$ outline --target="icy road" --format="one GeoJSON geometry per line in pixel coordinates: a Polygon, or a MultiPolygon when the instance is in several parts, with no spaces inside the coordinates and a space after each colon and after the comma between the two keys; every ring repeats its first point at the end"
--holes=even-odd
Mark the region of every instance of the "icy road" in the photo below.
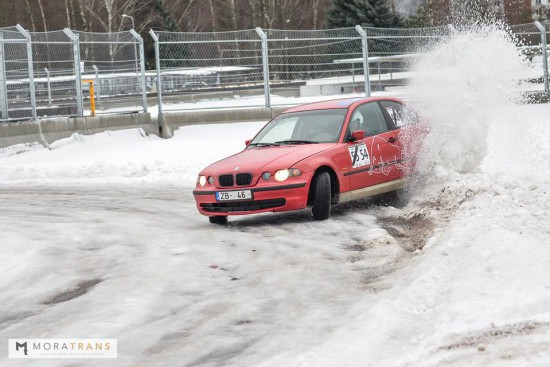
{"type": "Polygon", "coordinates": [[[172,139],[164,140],[132,130],[68,138],[45,148],[37,144],[15,146],[0,150],[0,366],[346,366],[549,366],[550,358],[550,105],[525,105],[511,97],[517,85],[513,74],[523,67],[513,43],[498,30],[458,35],[438,48],[415,68],[419,78],[410,88],[425,103],[418,106],[432,123],[419,163],[419,174],[411,184],[407,206],[387,207],[368,201],[335,207],[330,221],[313,222],[306,211],[232,218],[227,226],[210,225],[196,210],[191,193],[199,170],[205,165],[241,149],[264,122],[181,127],[172,139]],[[16,360],[7,358],[7,338],[117,338],[119,358],[112,360],[16,360]],[[476,57],[456,59],[456,49],[476,57]]]}

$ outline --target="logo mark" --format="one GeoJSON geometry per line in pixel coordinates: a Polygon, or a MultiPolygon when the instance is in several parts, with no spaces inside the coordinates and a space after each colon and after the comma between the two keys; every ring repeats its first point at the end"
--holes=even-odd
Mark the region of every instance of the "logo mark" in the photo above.
{"type": "Polygon", "coordinates": [[[24,355],[28,355],[27,342],[22,343],[16,342],[16,351],[19,351],[20,348],[23,348],[24,354],[24,355]]]}
{"type": "Polygon", "coordinates": [[[236,171],[240,170],[240,167],[235,167],[234,170],[236,171]]]}

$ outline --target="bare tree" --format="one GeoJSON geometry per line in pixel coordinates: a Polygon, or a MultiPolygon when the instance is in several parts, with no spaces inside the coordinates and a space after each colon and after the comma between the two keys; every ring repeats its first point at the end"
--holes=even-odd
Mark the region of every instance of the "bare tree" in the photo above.
{"type": "Polygon", "coordinates": [[[216,32],[217,28],[216,27],[216,14],[213,0],[209,0],[209,6],[211,15],[211,19],[212,31],[215,32],[216,32]]]}
{"type": "MultiPolygon", "coordinates": [[[[118,31],[122,29],[122,15],[127,14],[131,15],[137,13],[146,8],[150,5],[151,0],[79,0],[80,5],[81,4],[84,11],[83,18],[90,18],[97,22],[102,30],[110,33],[118,31]]],[[[152,20],[152,15],[150,15],[143,19],[139,19],[139,23],[136,26],[137,29],[144,29],[152,20]]]]}
{"type": "Polygon", "coordinates": [[[67,0],[65,0],[65,6],[67,21],[67,26],[68,28],[72,28],[71,23],[70,8],[69,1],[67,0]]]}
{"type": "Polygon", "coordinates": [[[26,0],[26,2],[28,13],[30,17],[31,23],[32,28],[30,28],[34,31],[36,31],[36,28],[33,15],[32,9],[30,5],[29,0],[26,0]]]}
{"type": "Polygon", "coordinates": [[[44,11],[44,8],[42,4],[42,0],[37,0],[38,4],[42,19],[43,23],[43,31],[46,32],[47,32],[47,26],[46,19],[44,11]]]}
{"type": "Polygon", "coordinates": [[[237,30],[238,29],[237,16],[237,10],[235,4],[235,0],[230,0],[230,10],[232,25],[233,30],[237,30]]]}
{"type": "MultiPolygon", "coordinates": [[[[89,31],[91,28],[90,22],[88,20],[83,3],[83,0],[77,0],[79,4],[79,10],[80,14],[83,24],[83,30],[85,31],[89,31]]],[[[93,7],[93,2],[92,4],[87,4],[92,7],[93,7]]]]}
{"type": "Polygon", "coordinates": [[[313,15],[313,29],[316,30],[318,29],[319,21],[319,13],[321,2],[323,0],[311,0],[311,7],[313,15]]]}
{"type": "Polygon", "coordinates": [[[261,16],[263,17],[265,26],[270,29],[276,28],[281,29],[285,29],[289,27],[289,23],[292,21],[300,2],[299,0],[261,0],[261,16]]]}

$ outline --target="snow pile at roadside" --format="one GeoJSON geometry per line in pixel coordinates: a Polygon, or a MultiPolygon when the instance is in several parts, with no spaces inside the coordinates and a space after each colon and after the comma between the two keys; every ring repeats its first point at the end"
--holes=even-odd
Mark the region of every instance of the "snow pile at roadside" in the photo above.
{"type": "Polygon", "coordinates": [[[381,365],[386,366],[504,366],[508,365],[541,366],[550,364],[550,179],[550,105],[522,105],[514,99],[518,77],[525,68],[509,36],[498,28],[489,27],[460,33],[434,49],[416,67],[417,78],[411,86],[418,109],[431,123],[419,162],[420,172],[411,191],[411,203],[403,209],[380,209],[376,216],[387,233],[377,238],[364,241],[363,246],[369,248],[385,242],[398,241],[404,249],[416,255],[371,287],[384,290],[375,298],[366,294],[365,301],[350,306],[347,317],[355,321],[343,325],[318,346],[303,353],[297,359],[293,352],[280,354],[266,362],[265,366],[285,365],[320,366],[344,365],[349,366],[381,365]]]}
{"type": "Polygon", "coordinates": [[[411,87],[418,92],[420,109],[431,123],[420,161],[420,177],[412,192],[411,204],[403,210],[388,209],[385,216],[388,221],[412,223],[413,232],[425,232],[426,242],[418,247],[415,264],[394,277],[395,284],[385,299],[361,316],[366,320],[365,330],[383,330],[383,334],[361,335],[370,361],[384,361],[383,365],[463,365],[474,362],[478,365],[504,365],[508,362],[523,365],[550,364],[550,228],[547,223],[550,212],[550,125],[546,117],[550,109],[548,105],[522,106],[514,98],[518,77],[524,67],[511,39],[496,26],[461,33],[434,49],[417,67],[419,77],[411,87]]]}
{"type": "Polygon", "coordinates": [[[127,184],[160,182],[190,187],[194,185],[198,172],[207,165],[228,155],[236,153],[244,148],[244,141],[253,137],[266,121],[217,125],[201,125],[182,127],[176,131],[173,138],[165,140],[153,135],[145,136],[141,130],[108,131],[90,136],[75,134],[71,137],[57,141],[50,145],[51,150],[37,144],[17,145],[0,150],[0,182],[7,184],[23,183],[36,184],[129,183],[127,184]]]}

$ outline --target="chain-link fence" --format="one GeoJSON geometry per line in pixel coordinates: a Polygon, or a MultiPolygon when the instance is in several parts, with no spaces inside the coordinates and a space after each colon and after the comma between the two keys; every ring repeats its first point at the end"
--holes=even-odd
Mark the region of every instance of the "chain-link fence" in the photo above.
{"type": "Polygon", "coordinates": [[[31,90],[34,86],[32,75],[28,70],[32,70],[32,52],[29,46],[30,44],[26,36],[19,27],[0,28],[0,116],[1,120],[7,120],[15,118],[32,118],[37,116],[32,107],[31,98],[31,90]]]}
{"type": "MultiPolygon", "coordinates": [[[[71,39],[69,33],[63,31],[41,33],[29,32],[32,46],[32,52],[34,91],[36,117],[49,116],[79,116],[79,101],[78,97],[79,87],[75,73],[75,65],[74,54],[75,44],[71,39]]],[[[12,114],[12,118],[17,116],[12,114]]]]}
{"type": "MultiPolygon", "coordinates": [[[[14,27],[0,29],[0,121],[8,121],[47,117],[70,116],[68,117],[88,116],[94,113],[111,113],[147,111],[147,77],[145,71],[143,41],[134,30],[117,33],[97,33],[75,32],[68,29],[50,32],[29,32],[18,25],[14,27]],[[95,97],[97,111],[91,111],[90,100],[95,97]],[[90,95],[91,87],[95,90],[94,95],[90,95]]],[[[149,84],[153,84],[154,74],[151,72],[149,84]]]]}
{"type": "Polygon", "coordinates": [[[547,39],[550,28],[549,24],[542,24],[538,22],[516,25],[511,26],[511,31],[515,38],[518,47],[529,62],[532,70],[530,84],[530,89],[543,89],[548,94],[550,90],[549,85],[548,66],[547,39]],[[537,85],[541,87],[536,88],[537,85]]]}
{"type": "Polygon", "coordinates": [[[410,77],[410,62],[428,47],[451,33],[451,27],[415,29],[389,29],[363,28],[358,26],[353,28],[302,31],[292,30],[263,30],[259,28],[247,31],[208,33],[190,33],[150,32],[155,42],[160,114],[165,111],[253,106],[282,106],[323,99],[336,95],[370,95],[372,90],[381,92],[405,85],[410,77]]]}
{"type": "Polygon", "coordinates": [[[237,107],[243,104],[242,100],[247,99],[246,106],[264,106],[264,82],[261,38],[255,30],[240,31],[216,33],[198,32],[193,33],[149,32],[155,41],[157,73],[156,89],[158,90],[160,111],[204,108],[237,107]]]}
{"type": "Polygon", "coordinates": [[[309,31],[265,30],[267,41],[269,65],[269,78],[271,89],[271,105],[278,105],[296,104],[296,97],[304,98],[338,94],[361,93],[365,92],[364,81],[363,62],[349,64],[347,60],[362,59],[362,39],[360,33],[355,28],[309,31]]]}
{"type": "MultiPolygon", "coordinates": [[[[381,28],[365,27],[364,29],[368,43],[368,57],[370,81],[371,90],[379,92],[385,91],[392,92],[399,91],[404,86],[411,77],[411,64],[422,54],[430,50],[432,47],[443,39],[448,38],[453,31],[452,25],[443,27],[421,28],[381,28]]],[[[361,60],[351,60],[357,63],[361,60]]]]}
{"type": "MultiPolygon", "coordinates": [[[[78,38],[80,65],[80,75],[83,82],[82,90],[85,110],[89,110],[90,99],[94,97],[98,114],[106,113],[140,111],[147,110],[147,78],[145,71],[143,52],[143,42],[140,36],[134,31],[129,31],[113,33],[96,33],[73,31],[78,38]],[[94,80],[94,96],[90,96],[88,80],[94,80]]],[[[149,79],[150,86],[154,77],[150,74],[149,79]]]]}
{"type": "MultiPolygon", "coordinates": [[[[31,34],[19,26],[0,29],[0,122],[50,116],[90,116],[90,100],[95,100],[98,113],[147,111],[147,92],[158,98],[159,121],[162,120],[163,111],[282,106],[342,96],[369,95],[373,93],[399,95],[411,77],[411,63],[421,54],[456,31],[451,26],[415,29],[386,29],[367,27],[304,31],[254,29],[230,32],[200,33],[149,32],[155,43],[156,70],[145,71],[143,40],[135,31],[112,33],[88,33],[68,30],[31,34]],[[93,83],[94,93],[89,92],[93,83]]],[[[536,22],[510,27],[526,58],[531,61],[533,76],[529,87],[548,93],[547,38],[550,26],[536,22]]]]}

